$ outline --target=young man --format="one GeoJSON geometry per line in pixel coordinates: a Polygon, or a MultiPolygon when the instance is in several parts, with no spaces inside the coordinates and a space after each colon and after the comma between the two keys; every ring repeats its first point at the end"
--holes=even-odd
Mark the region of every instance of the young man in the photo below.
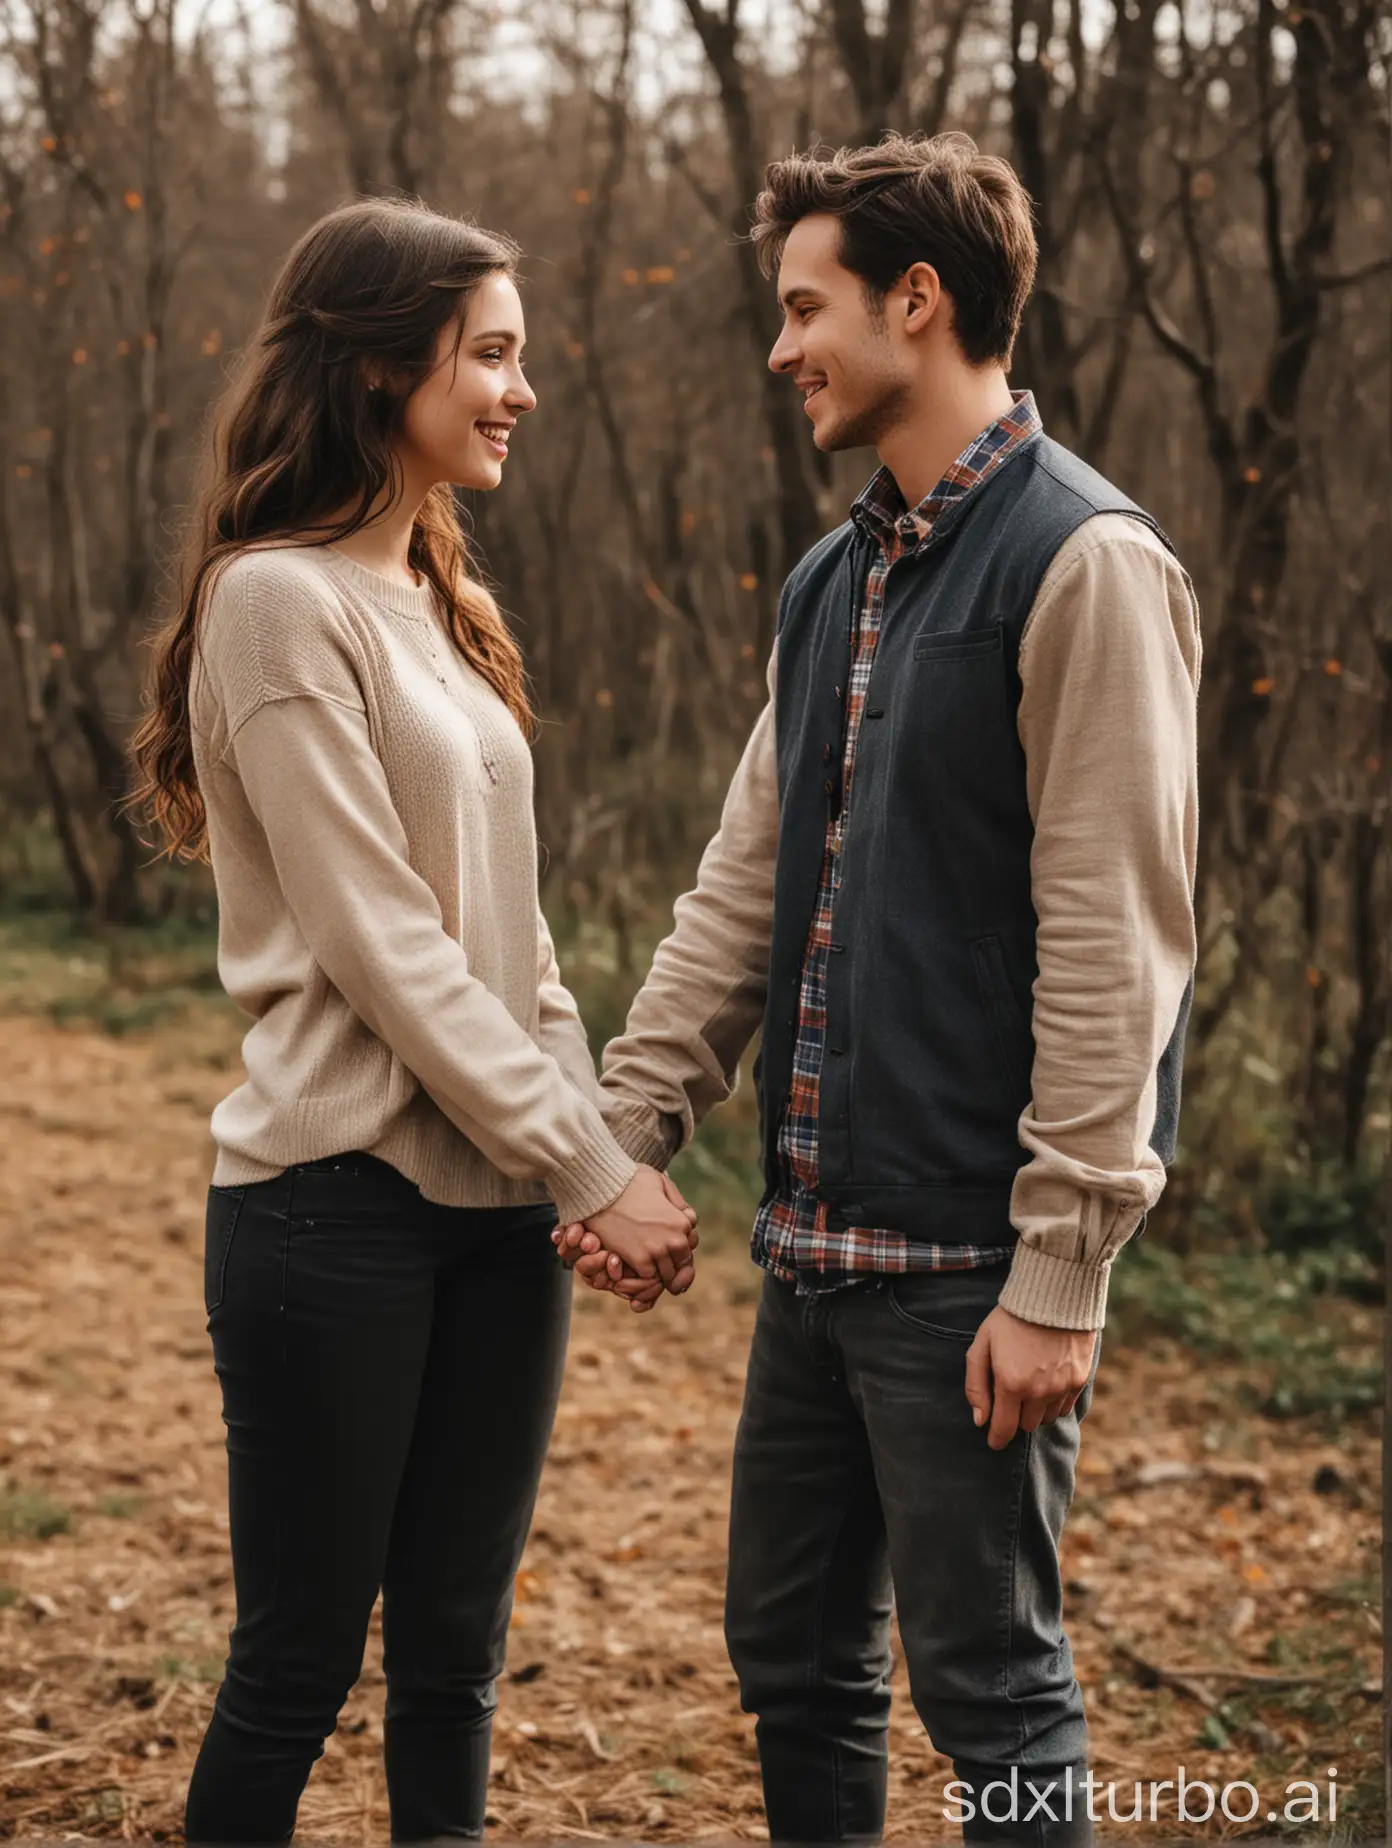
{"type": "MultiPolygon", "coordinates": [[[[1058,1546],[1095,1367],[1111,1262],[1157,1200],[1175,1144],[1180,1059],[1195,952],[1197,611],[1189,581],[1151,517],[1042,432],[1032,398],[1007,386],[1007,366],[1036,263],[1028,200],[1010,168],[954,134],[772,164],[753,234],[779,285],[785,324],[768,363],[802,392],[815,443],[825,451],[874,445],[882,464],[841,525],[802,559],[785,584],[767,706],[732,781],[719,830],[603,1068],[610,1127],[633,1156],[662,1168],[734,1082],[739,1057],[762,1020],[758,1081],[766,1183],[752,1242],[765,1278],[735,1455],[727,1609],[727,1642],[757,1734],[771,1837],[801,1842],[874,1842],[884,1823],[891,1591],[917,1708],[937,1749],[953,1759],[965,1838],[1058,1847],[1088,1840],[1085,1717],[1061,1618],[1058,1546]]],[[[578,1261],[588,1279],[638,1298],[656,1293],[600,1250],[578,1261]]]]}

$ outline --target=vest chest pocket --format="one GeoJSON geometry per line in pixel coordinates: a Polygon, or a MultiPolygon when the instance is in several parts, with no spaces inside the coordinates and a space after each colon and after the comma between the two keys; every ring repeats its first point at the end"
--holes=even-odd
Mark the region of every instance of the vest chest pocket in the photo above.
{"type": "Polygon", "coordinates": [[[940,633],[923,631],[913,639],[913,659],[937,663],[1002,654],[1002,626],[997,624],[988,629],[940,633]]]}

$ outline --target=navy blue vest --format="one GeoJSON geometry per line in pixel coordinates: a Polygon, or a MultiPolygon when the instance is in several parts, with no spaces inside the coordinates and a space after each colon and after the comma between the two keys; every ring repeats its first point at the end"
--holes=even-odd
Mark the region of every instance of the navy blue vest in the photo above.
{"type": "MultiPolygon", "coordinates": [[[[819,1111],[820,1187],[834,1229],[857,1223],[944,1242],[1011,1242],[1008,1208],[1013,1177],[1026,1158],[1016,1128],[1031,1095],[1033,983],[1037,970],[1024,754],[1017,733],[1019,641],[1042,578],[1061,545],[1084,520],[1106,511],[1134,516],[1170,543],[1152,518],[1064,448],[1042,436],[1028,440],[979,487],[943,513],[925,545],[889,568],[881,627],[860,730],[827,974],[827,1023],[819,1111]]],[[[776,717],[781,814],[767,1000],[757,1072],[765,1178],[771,1191],[778,1173],[776,1138],[791,1079],[800,977],[823,855],[829,804],[838,804],[851,650],[874,543],[850,520],[817,544],[790,573],[780,601],[776,717]]],[[[1166,1163],[1174,1158],[1183,1040],[1190,1000],[1187,994],[1158,1071],[1158,1112],[1151,1143],[1166,1163]]]]}

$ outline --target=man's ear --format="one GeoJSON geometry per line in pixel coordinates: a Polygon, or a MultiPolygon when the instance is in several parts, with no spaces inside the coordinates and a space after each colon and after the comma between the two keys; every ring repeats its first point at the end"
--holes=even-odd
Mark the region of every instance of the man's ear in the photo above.
{"type": "Polygon", "coordinates": [[[927,327],[942,304],[944,296],[939,275],[935,267],[923,260],[911,265],[901,279],[900,286],[904,291],[902,308],[905,330],[915,334],[927,327]]]}

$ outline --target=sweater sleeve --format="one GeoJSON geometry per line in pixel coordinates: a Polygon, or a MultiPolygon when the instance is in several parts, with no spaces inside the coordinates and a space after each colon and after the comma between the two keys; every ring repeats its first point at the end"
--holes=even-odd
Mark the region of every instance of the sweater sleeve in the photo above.
{"type": "Polygon", "coordinates": [[[737,1081],[739,1061],[761,1022],[766,993],[779,817],[774,707],[776,649],[768,668],[769,701],[757,721],[728,790],[718,831],[702,855],[695,888],[676,900],[673,930],[657,949],[649,975],[631,1006],[623,1033],[608,1045],[603,1056],[604,1113],[619,1142],[637,1159],[664,1168],[712,1106],[730,1096],[737,1081]]]}
{"type": "Polygon", "coordinates": [[[1030,874],[1038,922],[1032,1099],[1020,1122],[1020,1138],[1031,1157],[1015,1178],[1010,1216],[1021,1237],[1000,1304],[1023,1320],[1083,1330],[1102,1326],[1111,1261],[1161,1194],[1165,1169],[1148,1142],[1155,1123],[1157,1066],[1174,1028],[1195,960],[1193,892],[1197,831],[1196,701],[1201,655],[1197,608],[1187,575],[1154,536],[1125,515],[1102,515],[1086,522],[1060,551],[1042,582],[1023,637],[1018,731],[1026,756],[1028,801],[1035,828],[1030,874]]]}
{"type": "Polygon", "coordinates": [[[285,900],[316,962],[362,1020],[411,1070],[445,1115],[505,1174],[545,1183],[564,1220],[583,1220],[613,1202],[631,1179],[636,1166],[611,1136],[595,1103],[580,1094],[551,1053],[538,1047],[492,992],[471,973],[464,949],[446,933],[435,894],[410,864],[407,841],[381,763],[372,748],[366,716],[341,688],[262,696],[241,720],[224,753],[264,834],[285,900]]]}

